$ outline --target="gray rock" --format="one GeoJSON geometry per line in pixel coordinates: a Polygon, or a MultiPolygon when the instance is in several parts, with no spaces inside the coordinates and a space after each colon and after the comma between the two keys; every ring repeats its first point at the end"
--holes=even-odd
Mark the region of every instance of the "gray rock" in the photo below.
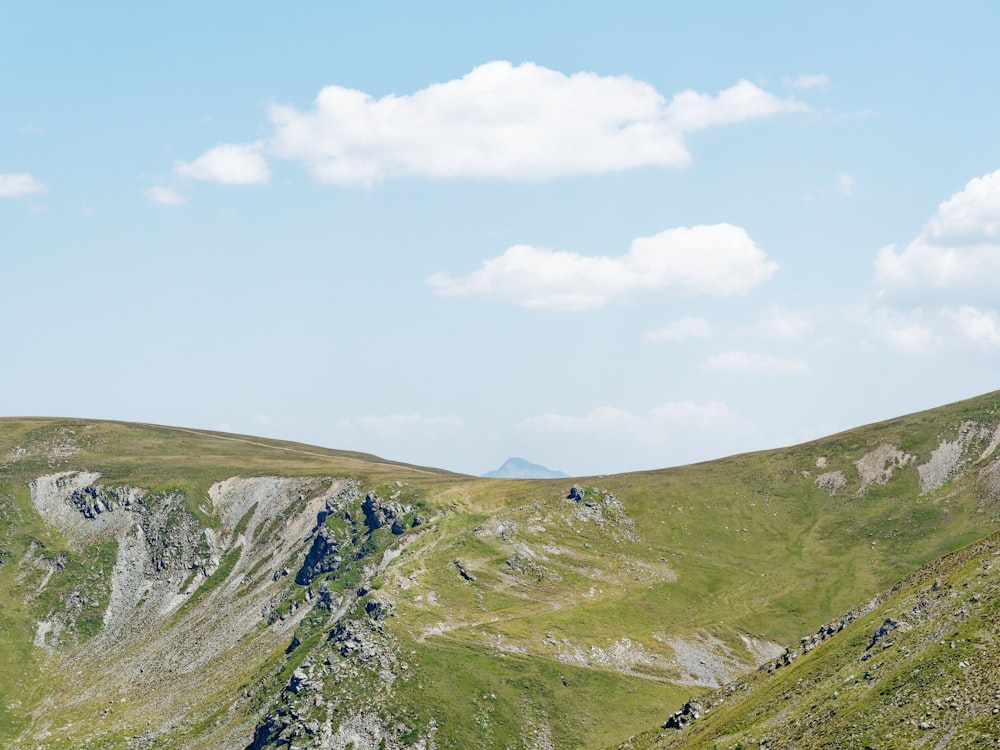
{"type": "Polygon", "coordinates": [[[887,618],[875,631],[867,648],[869,649],[878,643],[883,640],[902,624],[891,618],[887,618]]]}
{"type": "Polygon", "coordinates": [[[342,560],[340,554],[340,544],[331,528],[323,526],[318,529],[308,553],[301,568],[296,575],[295,582],[301,585],[308,585],[320,575],[336,570],[342,560]]]}
{"type": "Polygon", "coordinates": [[[459,559],[455,559],[454,563],[458,570],[462,578],[470,582],[476,582],[476,577],[472,573],[467,571],[462,564],[459,559]]]}

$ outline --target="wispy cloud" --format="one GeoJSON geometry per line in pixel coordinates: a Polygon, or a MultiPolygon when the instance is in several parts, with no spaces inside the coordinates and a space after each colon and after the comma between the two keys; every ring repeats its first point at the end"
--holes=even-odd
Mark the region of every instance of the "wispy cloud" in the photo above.
{"type": "Polygon", "coordinates": [[[702,367],[709,370],[724,371],[747,374],[782,375],[802,375],[810,372],[810,366],[804,361],[797,358],[786,358],[765,354],[757,354],[740,351],[730,351],[711,356],[702,363],[702,367]]]}
{"type": "Polygon", "coordinates": [[[803,195],[802,200],[807,203],[821,202],[833,200],[842,200],[854,196],[855,192],[855,181],[852,175],[846,173],[842,173],[837,175],[832,182],[819,188],[809,191],[803,195]]]}
{"type": "Polygon", "coordinates": [[[710,339],[718,336],[718,329],[703,317],[696,317],[686,316],[673,321],[658,329],[646,332],[643,336],[645,340],[656,343],[663,342],[675,342],[690,339],[710,339]]]}
{"type": "Polygon", "coordinates": [[[464,431],[464,421],[455,415],[429,416],[416,413],[392,413],[382,415],[374,415],[370,414],[339,421],[337,425],[341,431],[366,433],[384,439],[425,439],[457,436],[464,431]]]}
{"type": "Polygon", "coordinates": [[[154,186],[147,189],[144,193],[149,200],[153,203],[163,205],[179,205],[185,203],[185,198],[174,189],[166,186],[154,186]]]}
{"type": "Polygon", "coordinates": [[[221,144],[209,150],[191,162],[176,162],[174,168],[175,173],[182,177],[231,185],[266,184],[270,179],[270,173],[267,163],[261,153],[262,142],[247,144],[221,144]]]}
{"type": "Polygon", "coordinates": [[[697,294],[727,296],[744,293],[770,278],[778,268],[741,228],[726,224],[666,230],[656,235],[634,239],[627,253],[619,257],[591,256],[524,245],[513,246],[500,256],[486,260],[480,269],[466,276],[453,277],[445,273],[434,274],[426,280],[441,296],[475,296],[499,299],[526,307],[578,310],[600,308],[612,301],[620,301],[638,294],[669,292],[684,296],[697,294]]]}
{"type": "Polygon", "coordinates": [[[735,329],[737,334],[763,339],[788,341],[801,339],[813,331],[817,314],[815,311],[801,310],[790,310],[777,306],[771,306],[761,314],[752,325],[742,327],[735,329]]]}
{"type": "Polygon", "coordinates": [[[633,438],[662,438],[680,428],[710,430],[733,424],[738,418],[725,403],[715,401],[700,404],[690,401],[666,402],[642,414],[637,414],[611,406],[598,407],[581,416],[550,413],[523,419],[515,424],[514,432],[542,437],[564,434],[586,435],[595,433],[617,435],[627,435],[633,438]]]}
{"type": "Polygon", "coordinates": [[[825,74],[802,74],[788,80],[788,84],[793,88],[800,90],[819,89],[823,89],[828,88],[831,84],[831,79],[825,74]]]}
{"type": "Polygon", "coordinates": [[[9,173],[7,174],[0,174],[0,198],[14,198],[44,191],[44,185],[37,180],[32,175],[25,173],[9,173]]]}

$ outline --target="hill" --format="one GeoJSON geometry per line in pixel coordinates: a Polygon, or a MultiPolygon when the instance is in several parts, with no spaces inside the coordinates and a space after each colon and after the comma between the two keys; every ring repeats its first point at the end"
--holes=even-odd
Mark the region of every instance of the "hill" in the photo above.
{"type": "Polygon", "coordinates": [[[484,478],[534,479],[545,479],[568,478],[568,475],[561,471],[553,470],[541,465],[529,462],[522,458],[510,457],[497,469],[483,474],[484,478]]]}
{"type": "Polygon", "coordinates": [[[57,419],[0,419],[0,746],[16,748],[508,748],[607,747],[627,740],[660,742],[658,726],[694,693],[705,693],[775,658],[795,641],[940,557],[986,537],[1000,527],[997,508],[1000,393],[993,394],[793,447],[673,469],[585,479],[497,482],[352,453],[242,436],[137,424],[57,419]]]}

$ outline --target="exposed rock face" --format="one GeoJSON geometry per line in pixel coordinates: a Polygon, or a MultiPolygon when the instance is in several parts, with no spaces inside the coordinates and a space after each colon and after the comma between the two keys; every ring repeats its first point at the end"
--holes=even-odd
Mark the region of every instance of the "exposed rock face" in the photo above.
{"type": "Polygon", "coordinates": [[[933,451],[929,460],[925,463],[917,467],[922,491],[927,492],[938,489],[951,479],[975,458],[975,454],[969,455],[970,449],[978,443],[990,441],[978,459],[982,461],[995,450],[997,437],[1000,433],[1000,425],[994,430],[987,427],[983,427],[974,422],[966,421],[960,427],[957,436],[952,440],[942,439],[938,447],[933,451]]]}
{"type": "Polygon", "coordinates": [[[890,617],[885,620],[875,631],[868,646],[869,649],[890,635],[895,630],[901,626],[901,623],[890,617]]]}
{"type": "MultiPolygon", "coordinates": [[[[44,519],[67,535],[71,545],[78,546],[114,539],[117,543],[117,555],[110,577],[101,639],[117,639],[128,621],[134,626],[168,609],[194,570],[202,581],[217,563],[208,533],[186,508],[183,495],[175,492],[148,493],[138,487],[98,485],[99,474],[91,472],[65,472],[39,477],[30,484],[33,502],[44,519]]],[[[65,602],[68,609],[62,614],[56,612],[48,622],[48,640],[42,639],[47,647],[56,645],[63,620],[72,614],[72,597],[65,602]]]]}
{"type": "Polygon", "coordinates": [[[894,472],[907,466],[915,460],[915,456],[904,452],[896,445],[884,443],[855,462],[856,467],[861,483],[859,494],[865,494],[871,486],[884,485],[889,482],[894,472]]]}
{"type": "Polygon", "coordinates": [[[412,507],[393,500],[382,500],[376,492],[370,492],[366,496],[362,506],[362,510],[365,516],[365,523],[370,532],[387,525],[391,525],[394,535],[403,533],[402,519],[407,514],[412,512],[412,507]]]}
{"type": "Polygon", "coordinates": [[[341,546],[334,531],[328,527],[322,526],[318,531],[301,568],[296,575],[295,582],[301,585],[307,585],[320,575],[335,570],[343,559],[339,553],[341,546]]]}
{"type": "Polygon", "coordinates": [[[826,490],[833,496],[847,487],[847,478],[843,471],[838,470],[824,473],[818,476],[815,481],[815,487],[826,490]]]}
{"type": "Polygon", "coordinates": [[[85,518],[92,519],[104,512],[123,508],[127,510],[135,508],[141,503],[144,493],[141,489],[134,487],[111,487],[87,485],[73,491],[68,500],[85,518]]]}

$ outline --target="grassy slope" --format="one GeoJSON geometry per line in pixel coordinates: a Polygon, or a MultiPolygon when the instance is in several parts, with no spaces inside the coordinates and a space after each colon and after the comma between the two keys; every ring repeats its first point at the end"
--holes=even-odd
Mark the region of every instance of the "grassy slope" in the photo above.
{"type": "Polygon", "coordinates": [[[885,593],[880,606],[793,663],[772,673],[757,673],[741,681],[731,694],[724,690],[710,698],[718,702],[686,729],[647,733],[628,744],[629,749],[702,748],[786,747],[807,748],[874,747],[886,749],[917,747],[973,747],[994,745],[1000,733],[1000,697],[997,680],[1000,664],[1000,535],[993,536],[927,565],[885,593]],[[889,617],[900,626],[874,645],[872,636],[889,617]]]}
{"type": "Polygon", "coordinates": [[[45,555],[69,554],[77,566],[49,585],[65,588],[96,578],[107,563],[107,550],[72,551],[40,521],[31,506],[26,484],[37,475],[76,468],[101,472],[107,482],[184,491],[190,509],[208,526],[217,522],[204,498],[211,483],[235,475],[354,476],[368,487],[403,480],[443,512],[387,570],[383,591],[397,601],[397,615],[388,624],[411,659],[413,677],[397,684],[398,710],[438,722],[440,747],[505,747],[533,726],[559,747],[608,745],[659,722],[696,689],[678,684],[669,639],[712,633],[739,654],[741,633],[787,643],[928,562],[997,528],[995,510],[983,507],[974,483],[962,480],[921,496],[914,465],[862,497],[852,462],[884,442],[895,442],[921,462],[966,419],[995,426],[1000,395],[988,396],[853,431],[809,444],[669,470],[586,479],[580,483],[616,494],[636,529],[631,538],[624,527],[580,521],[564,497],[570,481],[480,480],[322,448],[150,426],[68,420],[0,420],[0,463],[20,446],[30,450],[0,467],[0,547],[7,560],[0,573],[0,741],[21,731],[33,704],[60,685],[38,680],[47,656],[30,648],[34,621],[45,616],[44,602],[31,598],[39,572],[17,569],[32,540],[45,544],[45,555]],[[560,661],[560,655],[609,651],[624,639],[651,658],[622,671],[605,665],[587,669],[560,661]],[[850,486],[834,497],[814,486],[819,456],[848,475],[850,486]],[[499,519],[513,523],[506,539],[483,529],[499,519]],[[455,558],[474,571],[474,583],[460,578],[455,558]],[[77,451],[61,458],[51,450],[71,440],[77,451]]]}
{"type": "MultiPolygon", "coordinates": [[[[517,682],[509,673],[530,674],[540,680],[534,690],[542,706],[559,705],[577,719],[552,728],[557,747],[594,746],[635,729],[637,723],[660,721],[676,706],[678,693],[693,690],[668,683],[669,673],[649,681],[637,700],[623,683],[596,701],[588,690],[510,663],[516,660],[488,646],[498,636],[533,655],[532,670],[553,662],[553,652],[543,644],[543,634],[580,645],[606,647],[625,637],[649,651],[671,656],[662,638],[706,629],[738,652],[740,632],[783,642],[793,641],[924,563],[989,533],[997,524],[996,510],[983,507],[972,481],[956,481],[923,496],[913,464],[889,483],[857,498],[859,486],[852,462],[884,442],[895,442],[924,463],[943,438],[953,437],[966,419],[996,424],[997,395],[855,430],[806,445],[669,470],[585,480],[622,497],[642,539],[628,543],[600,533],[581,536],[548,526],[544,539],[585,557],[583,566],[554,557],[544,564],[561,579],[524,581],[511,586],[502,574],[510,550],[495,538],[469,534],[489,516],[525,520],[560,501],[568,482],[519,483],[515,486],[474,484],[460,490],[462,512],[451,520],[453,530],[435,537],[435,548],[399,563],[400,573],[417,571],[416,581],[401,595],[400,617],[412,632],[446,619],[460,627],[424,638],[419,647],[442,663],[437,683],[403,695],[429,712],[448,700],[454,675],[466,672],[468,651],[493,655],[475,668],[477,690],[517,682]],[[834,497],[815,487],[817,457],[827,457],[826,470],[845,469],[850,486],[834,497]],[[676,573],[676,582],[614,573],[625,564],[655,566],[663,557],[676,573]],[[456,556],[480,561],[475,584],[461,581],[451,565],[456,556]],[[413,601],[433,590],[440,605],[431,609],[413,601]],[[590,586],[597,586],[599,596],[587,597],[590,586]],[[663,707],[659,715],[649,711],[659,701],[663,707]]],[[[478,739],[479,746],[505,746],[478,739]]],[[[497,719],[492,732],[503,736],[497,719]]],[[[538,707],[521,711],[522,720],[538,707]]],[[[513,538],[532,542],[527,533],[513,538]]]]}

